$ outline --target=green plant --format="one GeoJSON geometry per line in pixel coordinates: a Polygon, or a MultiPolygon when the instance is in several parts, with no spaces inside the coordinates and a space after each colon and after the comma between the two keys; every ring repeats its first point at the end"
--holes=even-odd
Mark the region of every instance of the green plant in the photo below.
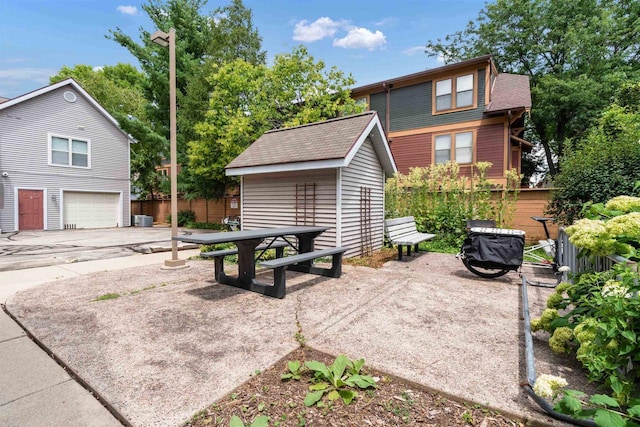
{"type": "Polygon", "coordinates": [[[558,394],[562,396],[555,400],[554,409],[559,412],[573,417],[577,419],[587,419],[592,418],[598,427],[636,427],[640,421],[640,400],[633,400],[625,410],[621,407],[618,401],[610,396],[601,394],[595,394],[588,399],[585,393],[575,390],[563,390],[558,394]]]}
{"type": "Polygon", "coordinates": [[[202,229],[221,230],[225,230],[228,228],[225,224],[219,223],[204,222],[200,222],[188,221],[185,226],[188,228],[193,229],[202,229]]]}
{"type": "MultiPolygon", "coordinates": [[[[182,210],[178,212],[177,223],[177,225],[181,227],[185,227],[189,222],[194,222],[195,220],[195,212],[194,212],[190,210],[182,210]]],[[[167,222],[171,223],[171,214],[169,214],[166,218],[167,222]]]]}
{"type": "Polygon", "coordinates": [[[331,366],[328,367],[323,363],[316,361],[308,361],[304,364],[310,371],[314,372],[314,382],[309,388],[310,392],[305,396],[304,403],[307,406],[311,406],[320,402],[326,393],[330,402],[340,399],[348,406],[357,395],[357,392],[353,388],[365,389],[376,386],[372,377],[353,372],[359,372],[364,363],[362,358],[362,365],[358,360],[355,364],[344,355],[339,355],[331,366]]]}
{"type": "Polygon", "coordinates": [[[468,410],[462,414],[463,421],[464,420],[467,424],[474,425],[475,423],[472,412],[468,410]]]}
{"type": "Polygon", "coordinates": [[[281,375],[281,380],[287,380],[291,379],[296,380],[300,380],[303,370],[303,366],[300,362],[296,360],[297,361],[290,361],[287,363],[289,371],[289,373],[285,373],[281,375]]]}
{"type": "Polygon", "coordinates": [[[106,293],[108,294],[104,294],[90,301],[92,301],[92,302],[108,300],[112,299],[116,299],[122,296],[118,293],[106,293]]]}
{"type": "MultiPolygon", "coordinates": [[[[267,427],[269,418],[263,415],[255,418],[251,424],[247,424],[246,427],[267,427]]],[[[231,417],[229,427],[245,427],[245,425],[241,418],[235,415],[231,417]]]]}

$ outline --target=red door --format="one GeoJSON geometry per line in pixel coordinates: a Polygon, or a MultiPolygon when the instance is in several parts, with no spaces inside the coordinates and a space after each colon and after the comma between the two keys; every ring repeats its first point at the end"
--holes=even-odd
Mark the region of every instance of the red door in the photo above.
{"type": "Polygon", "coordinates": [[[43,190],[18,190],[18,196],[19,230],[43,230],[43,190]]]}

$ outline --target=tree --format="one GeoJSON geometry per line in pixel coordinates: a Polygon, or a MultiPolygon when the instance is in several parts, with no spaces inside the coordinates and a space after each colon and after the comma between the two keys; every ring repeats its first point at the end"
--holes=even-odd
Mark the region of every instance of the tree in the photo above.
{"type": "Polygon", "coordinates": [[[529,75],[532,87],[533,106],[531,116],[536,138],[543,146],[552,176],[557,172],[556,161],[564,156],[566,140],[581,138],[609,104],[612,96],[623,81],[638,75],[640,53],[638,36],[640,29],[640,3],[632,0],[496,0],[481,11],[476,22],[470,22],[465,29],[426,44],[427,54],[442,57],[448,63],[492,53],[499,71],[529,75]]]}
{"type": "Polygon", "coordinates": [[[553,199],[548,208],[548,212],[565,224],[569,224],[579,217],[583,206],[589,202],[603,203],[618,195],[633,195],[636,182],[640,179],[640,103],[640,83],[626,85],[620,90],[615,103],[604,112],[596,125],[588,133],[580,147],[569,147],[568,154],[561,164],[561,172],[555,177],[555,182],[559,188],[553,195],[553,199]]]}
{"type": "Polygon", "coordinates": [[[207,0],[150,0],[141,7],[148,15],[155,27],[152,31],[140,30],[140,44],[117,28],[107,36],[124,47],[139,60],[142,69],[147,78],[143,86],[143,91],[147,104],[147,114],[155,132],[169,140],[169,108],[168,49],[155,45],[150,39],[150,34],[157,29],[167,32],[172,26],[176,32],[176,95],[178,106],[177,118],[178,130],[177,138],[178,162],[183,166],[178,187],[186,187],[182,175],[189,175],[186,158],[186,141],[194,138],[194,125],[202,120],[207,107],[210,87],[202,77],[202,71],[206,64],[224,62],[235,59],[237,55],[248,60],[264,61],[265,53],[260,51],[261,39],[252,24],[250,10],[244,7],[241,0],[233,0],[231,4],[206,15],[202,13],[207,0]]]}
{"type": "Polygon", "coordinates": [[[198,138],[189,143],[189,166],[193,174],[210,183],[209,187],[215,190],[216,194],[220,194],[228,181],[224,172],[225,166],[267,130],[315,122],[358,111],[358,107],[350,97],[348,88],[354,83],[352,76],[346,76],[336,68],[326,69],[324,62],[314,60],[304,47],[298,47],[290,53],[276,56],[273,67],[269,68],[262,64],[252,64],[244,60],[238,60],[222,65],[211,64],[208,81],[213,88],[205,120],[197,125],[198,138]]]}
{"type": "Polygon", "coordinates": [[[163,150],[165,139],[153,131],[146,113],[147,102],[143,95],[143,85],[146,77],[132,65],[120,63],[114,66],[105,66],[101,68],[95,69],[88,65],[77,65],[73,68],[64,67],[54,76],[49,79],[52,84],[68,78],[73,78],[112,116],[117,120],[120,128],[133,137],[135,143],[131,145],[131,175],[135,190],[139,196],[145,197],[158,191],[163,179],[156,171],[156,166],[161,161],[160,154],[163,150]]]}

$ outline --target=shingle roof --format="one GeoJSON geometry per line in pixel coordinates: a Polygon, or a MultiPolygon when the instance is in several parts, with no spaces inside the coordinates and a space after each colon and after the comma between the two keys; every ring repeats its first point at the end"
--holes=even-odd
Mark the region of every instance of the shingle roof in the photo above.
{"type": "Polygon", "coordinates": [[[497,75],[492,92],[491,102],[485,107],[485,112],[489,113],[517,109],[530,109],[532,103],[530,90],[529,77],[525,75],[519,75],[502,73],[497,75]]]}
{"type": "Polygon", "coordinates": [[[270,131],[265,133],[240,155],[227,165],[227,169],[271,165],[338,159],[344,159],[348,154],[377,113],[373,110],[365,113],[289,128],[270,131]]]}

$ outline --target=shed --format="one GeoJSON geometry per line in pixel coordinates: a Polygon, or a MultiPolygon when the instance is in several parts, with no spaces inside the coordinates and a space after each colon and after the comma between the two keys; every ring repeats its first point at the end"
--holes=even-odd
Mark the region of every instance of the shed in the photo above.
{"type": "Polygon", "coordinates": [[[316,239],[316,249],[343,245],[349,248],[345,256],[360,256],[379,249],[383,246],[384,198],[385,179],[396,173],[397,169],[377,113],[371,110],[365,113],[289,128],[270,131],[265,133],[225,168],[227,176],[241,176],[241,213],[243,230],[298,225],[312,225],[327,226],[331,228],[316,239]]]}

